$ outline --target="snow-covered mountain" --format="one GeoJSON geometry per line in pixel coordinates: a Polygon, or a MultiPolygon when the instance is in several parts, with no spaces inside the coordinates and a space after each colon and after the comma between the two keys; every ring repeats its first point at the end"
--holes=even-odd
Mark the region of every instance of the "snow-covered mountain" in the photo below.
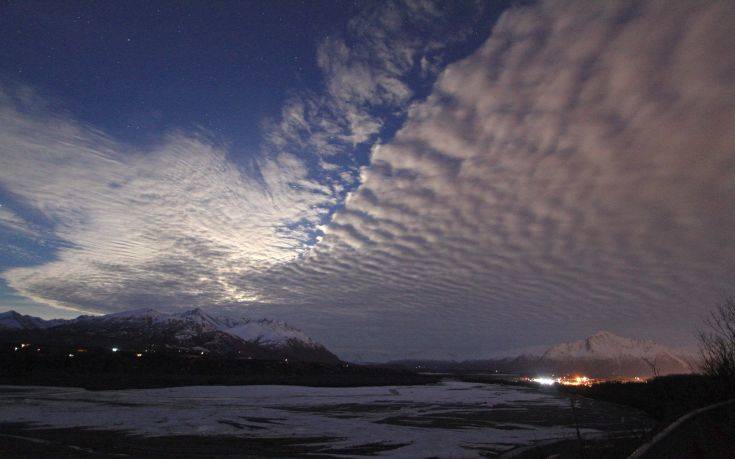
{"type": "Polygon", "coordinates": [[[294,360],[336,362],[338,358],[324,347],[299,330],[279,321],[265,319],[257,320],[241,317],[212,315],[200,309],[196,309],[175,313],[165,313],[148,308],[126,311],[100,316],[83,316],[70,320],[45,321],[31,316],[23,316],[13,311],[1,314],[0,318],[9,317],[0,323],[0,334],[24,334],[28,339],[46,343],[91,346],[108,346],[136,348],[147,348],[153,345],[184,349],[193,349],[217,354],[260,359],[280,359],[289,358],[294,360]]]}
{"type": "Polygon", "coordinates": [[[64,322],[62,319],[46,320],[36,317],[27,315],[23,315],[15,311],[11,310],[6,312],[0,313],[0,330],[6,329],[9,330],[34,329],[44,329],[64,322]]]}
{"type": "Polygon", "coordinates": [[[317,348],[321,346],[301,331],[283,322],[269,319],[254,320],[247,318],[236,318],[228,316],[213,316],[200,309],[194,309],[178,313],[166,314],[153,309],[140,309],[111,314],[99,317],[104,322],[141,321],[158,324],[173,325],[178,325],[182,327],[179,334],[181,338],[192,336],[204,332],[222,332],[239,338],[248,342],[256,342],[264,345],[278,347],[285,347],[296,342],[307,347],[317,348]]]}
{"type": "Polygon", "coordinates": [[[601,373],[625,376],[637,375],[648,376],[656,374],[660,375],[676,373],[691,373],[694,367],[692,357],[649,340],[639,340],[621,337],[606,331],[601,331],[582,340],[563,343],[550,347],[541,357],[545,364],[553,367],[559,371],[583,371],[589,373],[601,373]]]}
{"type": "Polygon", "coordinates": [[[697,367],[696,357],[688,353],[675,350],[652,342],[621,337],[609,332],[601,331],[582,340],[547,346],[539,345],[486,353],[487,358],[461,361],[449,360],[410,359],[388,362],[394,366],[413,369],[420,368],[426,371],[453,372],[482,372],[520,374],[526,375],[579,373],[596,377],[646,377],[658,375],[692,373],[697,367]]]}
{"type": "Polygon", "coordinates": [[[648,340],[644,341],[621,337],[606,331],[600,331],[595,334],[582,340],[558,344],[550,348],[543,354],[544,358],[559,360],[574,358],[611,358],[628,357],[647,358],[652,359],[661,355],[669,355],[676,360],[675,352],[668,348],[648,340]]]}

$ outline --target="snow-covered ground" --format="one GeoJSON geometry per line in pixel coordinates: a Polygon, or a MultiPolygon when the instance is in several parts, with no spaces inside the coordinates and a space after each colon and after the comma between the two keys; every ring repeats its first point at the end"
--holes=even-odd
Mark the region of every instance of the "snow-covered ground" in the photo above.
{"type": "MultiPolygon", "coordinates": [[[[574,433],[569,400],[529,388],[456,382],[446,382],[438,385],[399,387],[318,388],[292,386],[212,386],[110,391],[89,391],[75,388],[0,386],[0,422],[31,423],[38,426],[61,427],[83,427],[125,431],[146,436],[195,435],[226,435],[256,437],[330,437],[335,439],[325,443],[325,449],[345,448],[374,443],[394,444],[396,448],[381,452],[384,457],[477,457],[482,449],[500,451],[551,439],[572,437],[574,433]]],[[[587,423],[598,429],[582,428],[585,435],[600,435],[603,431],[624,430],[630,426],[587,423]]]]}

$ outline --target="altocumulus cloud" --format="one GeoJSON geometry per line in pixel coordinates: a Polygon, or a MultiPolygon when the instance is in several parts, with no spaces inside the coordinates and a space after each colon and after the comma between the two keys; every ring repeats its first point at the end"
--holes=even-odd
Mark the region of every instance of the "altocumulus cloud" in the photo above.
{"type": "MultiPolygon", "coordinates": [[[[307,251],[301,221],[317,224],[339,197],[333,182],[316,181],[290,148],[317,148],[325,159],[346,145],[362,143],[381,128],[369,106],[372,95],[383,106],[400,106],[410,101],[400,58],[388,67],[367,67],[340,41],[325,42],[320,60],[327,76],[327,97],[296,99],[285,108],[283,122],[273,127],[271,159],[263,160],[258,174],[233,166],[221,150],[191,137],[172,135],[153,152],[121,152],[123,147],[95,132],[58,119],[40,120],[4,105],[0,130],[2,185],[53,220],[56,234],[71,243],[52,263],[3,273],[12,287],[35,299],[83,308],[112,310],[136,304],[171,305],[250,303],[250,308],[288,318],[347,355],[476,356],[495,348],[552,341],[607,328],[624,334],[647,335],[671,343],[690,338],[695,317],[735,285],[735,248],[731,231],[735,222],[735,57],[727,48],[735,22],[735,6],[730,2],[546,2],[507,10],[494,27],[489,39],[473,54],[444,68],[427,99],[410,104],[405,123],[391,140],[373,147],[370,164],[359,171],[359,184],[325,228],[322,240],[307,251]]],[[[430,70],[426,49],[410,58],[430,70]]]]}
{"type": "MultiPolygon", "coordinates": [[[[273,301],[260,295],[263,289],[251,284],[245,275],[299,258],[348,188],[354,188],[357,171],[350,151],[379,133],[383,121],[374,114],[379,110],[403,111],[412,93],[403,81],[418,61],[440,64],[446,45],[461,40],[483,5],[468,3],[461,8],[440,10],[431,2],[369,4],[351,22],[345,32],[318,45],[318,62],[324,73],[325,83],[322,94],[296,94],[284,107],[281,118],[267,126],[265,151],[256,153],[252,168],[231,162],[225,148],[208,142],[201,136],[173,132],[151,149],[137,150],[51,109],[28,88],[11,88],[0,94],[0,187],[16,204],[0,210],[0,229],[42,242],[53,238],[55,260],[43,264],[29,263],[40,258],[22,247],[1,247],[7,254],[13,249],[28,267],[6,269],[2,275],[12,288],[36,301],[64,308],[101,312],[144,306],[161,308],[236,305],[273,301]],[[420,30],[441,24],[439,35],[453,35],[446,40],[422,41],[416,38],[420,30]],[[33,218],[13,211],[13,206],[26,210],[33,218]]],[[[429,78],[437,69],[427,67],[422,78],[429,78]]]]}
{"type": "Polygon", "coordinates": [[[318,308],[322,319],[362,324],[339,337],[347,345],[357,332],[363,340],[352,349],[403,349],[406,355],[480,355],[490,348],[561,339],[606,328],[634,335],[651,336],[673,344],[690,341],[697,316],[735,286],[735,249],[732,230],[735,220],[735,56],[727,48],[735,22],[735,6],[728,2],[561,2],[511,9],[502,16],[486,43],[470,57],[445,68],[428,100],[412,105],[406,123],[390,142],[374,147],[370,166],[361,171],[361,185],[327,228],[324,240],[300,262],[274,268],[254,282],[264,288],[264,296],[312,303],[301,320],[318,308]]]}

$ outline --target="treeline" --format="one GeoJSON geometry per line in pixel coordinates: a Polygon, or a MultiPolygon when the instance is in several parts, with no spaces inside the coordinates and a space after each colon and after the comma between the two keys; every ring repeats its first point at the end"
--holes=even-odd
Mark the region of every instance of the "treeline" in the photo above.
{"type": "Polygon", "coordinates": [[[112,352],[108,349],[88,349],[83,352],[71,352],[67,349],[44,349],[41,353],[30,347],[17,350],[13,347],[3,346],[0,356],[0,384],[19,385],[48,385],[81,387],[89,389],[112,389],[166,387],[192,385],[232,385],[275,384],[338,387],[381,385],[406,385],[434,383],[439,378],[418,374],[412,371],[362,366],[345,363],[333,364],[313,362],[224,358],[207,355],[181,354],[175,351],[160,350],[146,353],[121,351],[112,352]]]}
{"type": "Polygon", "coordinates": [[[721,379],[710,376],[697,374],[675,375],[658,377],[642,383],[607,382],[586,387],[582,386],[559,386],[560,391],[572,394],[576,394],[596,399],[630,406],[640,409],[658,421],[670,422],[693,410],[735,397],[735,387],[721,379]]]}

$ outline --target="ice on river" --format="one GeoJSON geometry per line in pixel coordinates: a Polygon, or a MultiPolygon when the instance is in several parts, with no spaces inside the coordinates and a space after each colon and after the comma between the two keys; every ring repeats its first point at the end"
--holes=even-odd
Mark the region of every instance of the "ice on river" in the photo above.
{"type": "MultiPolygon", "coordinates": [[[[0,386],[0,422],[28,423],[46,427],[81,427],[124,431],[145,436],[196,435],[226,435],[256,437],[330,437],[325,442],[325,450],[347,449],[360,445],[380,443],[388,446],[380,455],[395,457],[476,457],[483,451],[498,452],[550,439],[569,438],[575,435],[572,413],[568,398],[531,388],[449,381],[433,385],[393,387],[321,388],[294,386],[205,386],[156,389],[93,391],[75,388],[0,386]]],[[[595,435],[630,428],[618,413],[609,413],[609,407],[586,401],[580,409],[583,435],[595,435]]]]}

